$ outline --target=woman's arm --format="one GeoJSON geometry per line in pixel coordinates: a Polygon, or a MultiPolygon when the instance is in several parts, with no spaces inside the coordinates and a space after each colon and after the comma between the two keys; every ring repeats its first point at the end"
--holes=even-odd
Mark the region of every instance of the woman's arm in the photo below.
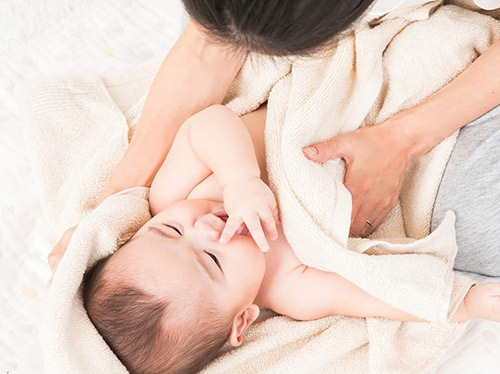
{"type": "Polygon", "coordinates": [[[304,150],[306,157],[316,162],[323,162],[335,158],[342,158],[346,161],[347,169],[344,182],[352,197],[351,236],[367,236],[376,229],[397,202],[404,174],[411,159],[426,153],[456,130],[500,104],[500,40],[495,43],[450,83],[413,108],[402,112],[375,126],[365,127],[349,133],[341,135],[323,143],[315,144],[310,151],[304,150]]]}
{"type": "MultiPolygon", "coordinates": [[[[231,83],[245,61],[246,53],[231,47],[211,42],[192,20],[164,60],[150,88],[140,120],[136,127],[132,140],[124,156],[113,172],[100,197],[98,205],[110,195],[130,187],[139,186],[150,186],[155,175],[169,151],[174,138],[181,124],[192,115],[210,105],[222,102],[231,83]]],[[[73,226],[66,231],[48,256],[49,264],[54,272],[77,226],[73,226]]]]}
{"type": "Polygon", "coordinates": [[[163,62],[148,94],[142,115],[126,153],[112,174],[101,196],[99,203],[112,194],[133,186],[150,186],[153,179],[169,150],[180,125],[193,114],[211,105],[221,103],[231,83],[243,64],[247,54],[230,46],[217,44],[209,40],[193,21],[191,21],[163,62]]]}
{"type": "Polygon", "coordinates": [[[491,46],[465,70],[447,85],[432,95],[419,105],[411,109],[401,112],[381,125],[391,127],[396,134],[408,140],[409,151],[412,158],[425,154],[456,130],[479,117],[500,104],[500,39],[491,46]]]}

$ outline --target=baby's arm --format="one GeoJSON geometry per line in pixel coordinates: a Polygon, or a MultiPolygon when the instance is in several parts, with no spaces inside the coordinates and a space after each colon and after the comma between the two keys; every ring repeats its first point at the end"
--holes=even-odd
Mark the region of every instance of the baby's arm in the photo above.
{"type": "Polygon", "coordinates": [[[192,190],[212,173],[222,191],[224,206],[229,217],[221,237],[222,242],[228,241],[232,236],[244,223],[261,249],[265,251],[269,246],[261,226],[261,220],[271,240],[277,237],[276,223],[278,216],[276,201],[268,186],[260,178],[261,173],[250,134],[244,122],[234,113],[223,105],[217,105],[208,108],[191,117],[183,124],[174,141],[172,148],[152,183],[150,194],[150,207],[153,215],[164,209],[175,201],[186,199],[192,190]]]}
{"type": "Polygon", "coordinates": [[[206,109],[190,118],[190,141],[194,152],[207,167],[213,172],[218,183],[222,189],[231,182],[256,178],[260,178],[260,169],[258,165],[252,141],[247,129],[242,121],[236,114],[226,107],[221,105],[216,105],[206,109]]]}
{"type": "Polygon", "coordinates": [[[151,185],[150,198],[151,212],[155,215],[176,201],[185,200],[196,187],[210,176],[221,158],[230,163],[226,165],[229,174],[233,172],[230,165],[236,170],[246,171],[253,175],[258,175],[260,171],[258,165],[253,164],[253,159],[255,155],[251,141],[248,141],[248,132],[237,116],[228,109],[222,106],[215,106],[206,109],[194,115],[183,123],[175,138],[170,151],[156,175],[151,185]],[[236,142],[243,143],[242,148],[234,147],[236,142]],[[226,150],[226,143],[230,144],[226,150]],[[223,136],[217,136],[220,132],[223,136]],[[238,139],[241,135],[244,139],[238,139]]]}
{"type": "Polygon", "coordinates": [[[190,133],[190,143],[194,152],[207,168],[213,171],[215,178],[223,193],[223,200],[225,209],[229,217],[221,237],[221,242],[227,242],[244,222],[258,246],[264,251],[268,251],[269,247],[261,225],[261,221],[271,239],[277,239],[276,221],[278,221],[278,212],[275,197],[269,188],[260,178],[261,173],[250,133],[241,119],[229,109],[221,105],[217,105],[209,108],[191,118],[190,133]]]}
{"type": "MultiPolygon", "coordinates": [[[[402,321],[422,321],[415,316],[393,307],[379,299],[372,296],[338,274],[321,271],[304,265],[300,265],[288,272],[283,272],[275,278],[266,298],[268,301],[266,306],[280,314],[286,315],[297,320],[311,320],[333,315],[340,315],[356,317],[379,317],[402,321]]],[[[470,319],[465,303],[463,301],[451,321],[458,321],[470,319]]]]}

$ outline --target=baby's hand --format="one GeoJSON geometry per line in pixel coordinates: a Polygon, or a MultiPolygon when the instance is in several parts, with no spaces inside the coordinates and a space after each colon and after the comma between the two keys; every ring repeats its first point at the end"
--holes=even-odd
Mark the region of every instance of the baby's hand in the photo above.
{"type": "Polygon", "coordinates": [[[500,283],[490,282],[472,286],[464,300],[468,314],[471,319],[475,318],[491,320],[500,322],[500,283]]]}
{"type": "Polygon", "coordinates": [[[223,199],[225,209],[228,215],[228,219],[220,238],[220,243],[225,243],[230,240],[241,225],[245,224],[260,249],[265,252],[269,250],[269,245],[266,239],[261,223],[262,222],[270,239],[275,241],[278,237],[276,225],[279,220],[277,205],[274,195],[267,185],[259,178],[255,177],[244,181],[231,182],[223,188],[223,199]]]}

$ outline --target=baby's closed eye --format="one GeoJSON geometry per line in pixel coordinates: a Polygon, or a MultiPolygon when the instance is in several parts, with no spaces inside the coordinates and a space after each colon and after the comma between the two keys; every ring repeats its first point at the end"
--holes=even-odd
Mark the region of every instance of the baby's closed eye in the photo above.
{"type": "Polygon", "coordinates": [[[182,232],[176,227],[165,223],[163,225],[168,227],[174,230],[180,235],[182,236],[182,232]]]}
{"type": "Polygon", "coordinates": [[[211,257],[213,261],[214,261],[221,271],[222,271],[222,268],[218,259],[215,255],[205,250],[204,251],[205,253],[211,257]]]}

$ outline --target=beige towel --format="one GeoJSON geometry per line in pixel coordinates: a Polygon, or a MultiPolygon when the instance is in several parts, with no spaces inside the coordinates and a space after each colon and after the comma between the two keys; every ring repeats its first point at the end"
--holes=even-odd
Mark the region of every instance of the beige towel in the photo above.
{"type": "MultiPolygon", "coordinates": [[[[252,56],[242,70],[226,99],[228,105],[240,114],[250,111],[268,98],[266,137],[268,170],[272,187],[277,194],[287,237],[298,256],[306,264],[341,274],[372,294],[391,304],[434,323],[404,323],[379,319],[357,319],[336,316],[308,322],[298,322],[266,312],[246,337],[244,345],[233,351],[227,346],[204,373],[426,373],[462,333],[466,323],[444,323],[472,284],[469,279],[454,275],[451,270],[456,251],[452,213],[447,214],[441,226],[428,237],[430,217],[437,187],[454,142],[452,136],[427,155],[413,162],[405,178],[401,201],[371,240],[348,240],[348,227],[350,219],[350,196],[342,183],[344,164],[338,159],[321,166],[304,159],[301,147],[382,120],[401,110],[414,105],[444,85],[469,64],[500,35],[499,21],[453,6],[439,7],[439,0],[375,20],[360,22],[355,35],[344,40],[329,57],[287,60],[252,56]]],[[[112,252],[131,236],[150,216],[147,207],[147,188],[133,188],[110,197],[95,210],[91,211],[112,169],[123,154],[130,136],[127,119],[132,128],[138,118],[147,88],[158,65],[158,61],[135,71],[105,79],[76,77],[28,84],[18,90],[20,104],[30,122],[25,136],[32,149],[34,165],[38,168],[44,209],[59,232],[81,220],[53,282],[44,344],[46,373],[119,373],[126,372],[90,323],[82,306],[80,284],[84,270],[99,258],[112,252]]]]}

